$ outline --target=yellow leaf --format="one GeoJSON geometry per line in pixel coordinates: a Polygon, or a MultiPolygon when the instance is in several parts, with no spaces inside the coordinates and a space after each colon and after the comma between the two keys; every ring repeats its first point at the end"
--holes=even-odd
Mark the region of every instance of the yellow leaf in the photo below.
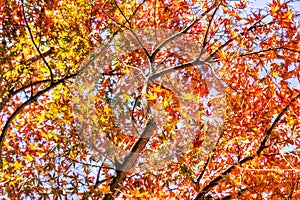
{"type": "Polygon", "coordinates": [[[108,115],[110,111],[110,109],[108,105],[106,105],[104,109],[105,114],[107,114],[108,115]]]}
{"type": "Polygon", "coordinates": [[[3,141],[4,146],[8,146],[9,143],[7,141],[3,141]]]}
{"type": "Polygon", "coordinates": [[[57,135],[55,134],[54,133],[53,137],[56,142],[58,142],[59,139],[57,135]]]}
{"type": "Polygon", "coordinates": [[[76,158],[76,156],[72,150],[71,149],[70,154],[72,158],[76,158]]]}
{"type": "Polygon", "coordinates": [[[11,180],[12,178],[10,174],[6,173],[5,172],[4,178],[7,180],[11,180]]]}
{"type": "Polygon", "coordinates": [[[113,139],[116,144],[118,139],[117,137],[113,137],[115,138],[113,139]]]}
{"type": "Polygon", "coordinates": [[[106,118],[102,116],[101,115],[100,120],[101,122],[105,122],[106,120],[106,118]]]}
{"type": "Polygon", "coordinates": [[[24,177],[21,175],[17,175],[15,181],[16,182],[22,179],[24,177]]]}
{"type": "Polygon", "coordinates": [[[151,90],[147,96],[149,101],[150,100],[156,100],[157,98],[157,97],[156,93],[151,93],[151,90]]]}
{"type": "Polygon", "coordinates": [[[49,182],[53,184],[55,184],[57,182],[53,179],[52,178],[49,182]]]}
{"type": "Polygon", "coordinates": [[[9,186],[13,186],[14,188],[15,184],[15,180],[14,182],[13,180],[9,182],[9,186]]]}
{"type": "Polygon", "coordinates": [[[43,130],[42,132],[42,136],[47,140],[49,140],[53,137],[52,134],[44,132],[43,130]]]}
{"type": "Polygon", "coordinates": [[[32,162],[34,160],[33,157],[28,154],[23,158],[29,162],[32,162]]]}
{"type": "Polygon", "coordinates": [[[2,162],[3,168],[3,170],[7,169],[9,166],[5,158],[4,158],[2,162]]]}
{"type": "Polygon", "coordinates": [[[32,150],[36,150],[37,148],[35,144],[31,143],[29,143],[29,149],[32,150]]]}
{"type": "Polygon", "coordinates": [[[165,96],[163,104],[165,108],[166,107],[169,106],[169,103],[172,97],[172,95],[170,95],[166,97],[165,96]]]}
{"type": "Polygon", "coordinates": [[[181,97],[182,99],[187,100],[196,100],[197,99],[196,96],[190,93],[188,93],[182,92],[181,95],[182,93],[181,97]]]}
{"type": "Polygon", "coordinates": [[[167,107],[169,104],[169,99],[165,98],[164,97],[164,102],[163,103],[164,107],[167,107]]]}
{"type": "Polygon", "coordinates": [[[125,70],[125,72],[127,75],[130,74],[130,69],[127,67],[125,70]]]}
{"type": "Polygon", "coordinates": [[[160,85],[156,86],[153,86],[153,90],[156,92],[162,92],[164,90],[162,90],[160,85]]]}
{"type": "Polygon", "coordinates": [[[278,77],[279,76],[278,73],[273,71],[272,74],[274,77],[278,77]]]}
{"type": "Polygon", "coordinates": [[[287,19],[288,21],[292,19],[293,15],[293,12],[290,10],[288,10],[286,16],[287,14],[287,19]]]}
{"type": "Polygon", "coordinates": [[[14,167],[16,170],[20,170],[22,165],[22,162],[16,161],[14,165],[14,167]]]}
{"type": "Polygon", "coordinates": [[[101,186],[99,189],[99,191],[105,194],[106,194],[110,193],[110,186],[101,186]]]}
{"type": "Polygon", "coordinates": [[[289,126],[290,125],[294,125],[295,123],[296,122],[292,119],[288,121],[289,126]]]}
{"type": "MultiPolygon", "coordinates": [[[[124,102],[122,103],[130,102],[131,98],[131,96],[127,94],[123,94],[121,96],[123,100],[124,98],[124,102]]],[[[125,93],[125,91],[123,92],[125,93]]]]}

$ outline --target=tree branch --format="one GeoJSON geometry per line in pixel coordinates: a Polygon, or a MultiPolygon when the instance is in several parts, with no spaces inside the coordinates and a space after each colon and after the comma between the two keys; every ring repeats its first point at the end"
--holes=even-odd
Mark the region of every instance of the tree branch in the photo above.
{"type": "Polygon", "coordinates": [[[116,0],[114,0],[114,2],[121,14],[126,21],[129,25],[129,29],[128,29],[133,35],[145,53],[149,61],[151,66],[150,67],[151,74],[153,72],[152,63],[151,57],[149,53],[144,45],[137,34],[136,33],[136,32],[132,30],[131,25],[131,23],[127,18],[117,3],[116,0]]]}
{"type": "Polygon", "coordinates": [[[129,19],[130,23],[131,21],[135,15],[136,13],[139,9],[146,1],[147,0],[143,0],[137,7],[133,12],[129,19]]]}
{"type": "Polygon", "coordinates": [[[126,178],[128,174],[131,169],[135,164],[135,163],[138,158],[139,154],[144,148],[148,142],[152,135],[155,129],[156,125],[154,119],[150,119],[147,123],[145,127],[140,136],[133,146],[129,153],[124,160],[120,167],[120,170],[117,170],[117,174],[116,175],[110,184],[110,187],[111,193],[104,195],[106,196],[102,199],[105,200],[112,200],[118,196],[119,192],[118,188],[119,188],[122,183],[126,178]]]}
{"type": "Polygon", "coordinates": [[[139,155],[145,147],[148,142],[153,134],[154,131],[156,127],[156,122],[150,112],[149,104],[147,100],[148,85],[150,80],[147,78],[144,83],[141,96],[143,104],[144,110],[144,116],[146,117],[145,122],[145,126],[142,132],[131,149],[129,153],[125,158],[121,165],[119,166],[115,166],[120,169],[117,169],[117,173],[113,180],[110,184],[110,193],[105,195],[104,200],[111,200],[115,198],[119,195],[120,191],[119,188],[126,178],[131,169],[134,167],[139,156],[139,155]]]}
{"type": "Polygon", "coordinates": [[[283,47],[278,47],[276,48],[272,48],[264,49],[259,51],[251,52],[239,55],[239,57],[243,57],[248,56],[259,54],[271,51],[275,51],[281,49],[283,49],[283,47]]]}
{"type": "Polygon", "coordinates": [[[300,50],[293,49],[285,47],[282,47],[282,49],[288,50],[296,53],[300,53],[300,50]]]}
{"type": "Polygon", "coordinates": [[[197,187],[197,192],[200,188],[199,184],[201,180],[204,175],[206,169],[210,161],[210,156],[208,156],[208,157],[202,171],[201,172],[197,179],[196,185],[197,187]]]}
{"type": "Polygon", "coordinates": [[[196,19],[189,25],[181,31],[171,36],[158,45],[158,46],[153,52],[151,55],[151,60],[153,60],[162,47],[163,47],[170,42],[176,39],[177,38],[181,37],[182,35],[186,33],[199,21],[208,13],[215,7],[213,6],[211,7],[203,13],[202,13],[200,17],[196,19]]]}
{"type": "Polygon", "coordinates": [[[292,103],[296,101],[300,96],[300,93],[292,99],[283,109],[276,118],[269,129],[267,130],[266,135],[261,143],[261,144],[257,151],[256,150],[256,154],[248,156],[238,162],[227,169],[218,176],[212,180],[209,184],[204,187],[200,193],[199,192],[195,199],[195,200],[199,200],[204,199],[206,193],[219,183],[219,181],[223,179],[223,177],[227,175],[232,172],[232,171],[236,166],[241,165],[247,162],[252,160],[257,156],[259,156],[266,147],[265,145],[273,130],[283,115],[288,109],[292,103]]]}
{"type": "MultiPolygon", "coordinates": [[[[248,191],[248,188],[244,188],[239,190],[238,191],[237,196],[240,197],[241,196],[248,191]]],[[[231,200],[233,196],[234,195],[228,195],[226,196],[219,199],[220,200],[231,200]]]]}
{"type": "MultiPolygon", "coordinates": [[[[42,58],[40,55],[38,55],[33,57],[32,57],[27,60],[24,60],[19,63],[26,65],[29,65],[37,61],[42,58]]],[[[42,55],[44,58],[52,54],[54,49],[52,46],[50,49],[42,53],[42,55]]]]}
{"type": "Polygon", "coordinates": [[[300,51],[294,50],[296,49],[292,49],[285,47],[275,47],[277,48],[272,48],[264,49],[259,51],[246,53],[244,54],[238,55],[241,57],[253,55],[259,54],[271,51],[274,51],[282,49],[294,52],[296,53],[300,53],[300,51]]]}
{"type": "Polygon", "coordinates": [[[297,187],[300,179],[299,177],[294,181],[296,182],[292,183],[292,185],[290,193],[288,197],[288,200],[292,200],[293,198],[293,194],[295,189],[295,185],[297,189],[297,187]]]}
{"type": "Polygon", "coordinates": [[[288,109],[292,103],[296,101],[300,96],[300,92],[298,95],[291,99],[291,100],[283,109],[278,115],[275,119],[271,126],[267,131],[266,135],[261,143],[261,144],[258,150],[257,151],[257,155],[260,155],[262,152],[266,147],[265,145],[273,130],[281,118],[288,109]]]}
{"type": "Polygon", "coordinates": [[[207,38],[209,31],[211,27],[211,24],[217,11],[221,4],[218,4],[218,5],[214,11],[210,20],[209,21],[208,27],[205,33],[205,34],[202,45],[201,52],[199,56],[199,58],[200,58],[204,51],[204,49],[207,43],[207,38]]]}
{"type": "Polygon", "coordinates": [[[251,155],[253,156],[250,156],[246,157],[239,162],[234,165],[233,165],[226,170],[218,176],[212,180],[209,184],[204,187],[200,193],[199,192],[195,199],[196,200],[200,200],[204,199],[205,194],[215,186],[219,183],[219,181],[223,179],[224,176],[228,174],[238,165],[244,164],[245,163],[250,160],[252,160],[255,156],[251,155]]]}
{"type": "Polygon", "coordinates": [[[241,36],[245,35],[246,32],[251,31],[251,30],[261,26],[266,26],[275,22],[272,21],[266,24],[260,25],[258,25],[262,20],[268,16],[268,14],[264,16],[260,19],[261,20],[256,21],[253,25],[248,28],[247,31],[244,31],[237,35],[233,37],[228,40],[222,45],[217,48],[213,53],[211,53],[205,61],[209,61],[212,58],[221,50],[226,46],[236,39],[237,38],[241,36]]]}
{"type": "Polygon", "coordinates": [[[161,76],[165,74],[167,74],[175,71],[178,70],[184,69],[190,67],[201,64],[207,64],[207,63],[198,59],[194,59],[196,60],[190,62],[179,65],[169,68],[168,68],[157,73],[151,76],[150,79],[153,80],[160,77],[161,76]]]}
{"type": "MultiPolygon", "coordinates": [[[[66,80],[74,77],[77,76],[77,73],[75,73],[65,77],[51,84],[45,89],[38,92],[33,96],[22,104],[22,105],[18,107],[8,119],[3,128],[2,132],[0,136],[0,156],[2,153],[2,148],[4,139],[8,130],[10,124],[17,115],[28,105],[33,102],[44,93],[49,91],[58,85],[62,83],[66,80]]],[[[0,169],[2,166],[2,159],[0,159],[0,169]]]]}
{"type": "MultiPolygon", "coordinates": [[[[8,119],[5,124],[2,130],[2,132],[0,136],[0,155],[2,154],[2,150],[3,142],[6,136],[10,124],[13,120],[26,106],[35,101],[35,100],[46,92],[49,91],[54,88],[68,79],[73,78],[77,76],[85,70],[91,63],[95,61],[98,56],[102,54],[109,44],[118,33],[121,29],[120,27],[119,29],[114,32],[111,37],[108,41],[99,52],[99,53],[94,54],[92,58],[77,72],[64,77],[58,80],[54,80],[52,79],[53,77],[49,80],[48,81],[50,81],[50,86],[49,86],[45,89],[38,92],[33,96],[22,104],[22,105],[18,107],[8,119]]],[[[36,44],[34,43],[41,57],[44,61],[45,63],[45,59],[36,44]]],[[[26,22],[28,23],[25,16],[24,0],[22,0],[23,10],[23,14],[26,22]]],[[[31,38],[34,42],[30,27],[28,26],[29,33],[31,33],[31,38]]],[[[32,87],[32,84],[27,85],[22,88],[25,89],[28,87],[32,87]]],[[[43,81],[39,81],[33,84],[37,84],[40,82],[47,82],[47,79],[43,81]]],[[[110,75],[121,75],[121,73],[116,73],[114,74],[107,74],[110,75]]],[[[2,159],[0,159],[0,168],[2,168],[2,159]]],[[[20,91],[22,90],[18,90],[18,92],[20,91]]],[[[106,73],[103,74],[106,75],[106,73]]]]}
{"type": "Polygon", "coordinates": [[[31,30],[28,22],[26,17],[24,4],[24,0],[21,0],[22,4],[22,10],[24,18],[25,23],[27,28],[30,35],[30,37],[34,46],[38,52],[39,55],[42,59],[48,69],[49,70],[51,79],[51,83],[53,83],[54,79],[54,76],[50,66],[49,65],[44,56],[41,52],[35,41],[31,30]]]}

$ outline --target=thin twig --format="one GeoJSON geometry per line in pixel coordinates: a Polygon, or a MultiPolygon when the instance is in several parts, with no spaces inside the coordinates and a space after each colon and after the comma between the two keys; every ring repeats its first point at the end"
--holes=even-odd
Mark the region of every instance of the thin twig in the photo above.
{"type": "Polygon", "coordinates": [[[265,145],[273,130],[283,115],[288,109],[292,103],[296,101],[300,96],[300,92],[298,95],[291,99],[291,100],[282,110],[276,118],[268,130],[267,129],[266,135],[261,143],[260,147],[258,149],[255,154],[248,156],[244,158],[228,168],[226,170],[216,177],[205,186],[200,193],[199,192],[195,199],[195,200],[199,200],[204,198],[205,194],[209,191],[215,186],[223,179],[223,177],[231,173],[234,168],[254,159],[255,157],[259,156],[266,147],[265,145]]]}
{"type": "Polygon", "coordinates": [[[177,38],[181,37],[182,35],[186,33],[199,21],[213,9],[214,8],[213,6],[207,10],[203,13],[202,13],[200,17],[196,19],[189,25],[181,31],[171,36],[158,45],[159,46],[155,49],[151,55],[151,60],[153,60],[157,54],[165,45],[174,40],[177,38]]]}
{"type": "Polygon", "coordinates": [[[198,58],[200,58],[202,55],[204,51],[204,49],[207,44],[207,38],[209,31],[211,27],[212,22],[216,13],[217,13],[217,11],[221,4],[219,4],[215,9],[212,15],[210,21],[209,19],[209,23],[203,39],[202,45],[201,52],[198,58]]]}
{"type": "Polygon", "coordinates": [[[39,56],[41,57],[44,62],[50,73],[51,81],[51,85],[54,81],[54,76],[50,66],[49,65],[44,56],[41,52],[35,41],[31,30],[28,22],[26,16],[25,11],[24,0],[21,0],[22,4],[22,10],[25,23],[27,28],[30,35],[30,37],[34,46],[38,52],[39,56]]]}
{"type": "MultiPolygon", "coordinates": [[[[226,41],[225,43],[220,46],[212,53],[205,59],[205,61],[209,61],[211,59],[221,50],[232,42],[237,38],[241,36],[245,35],[246,31],[244,31],[240,33],[226,41]]],[[[269,15],[270,14],[268,14],[264,16],[259,20],[257,21],[246,30],[249,31],[250,31],[258,27],[262,26],[266,26],[274,22],[270,22],[266,24],[260,25],[258,25],[261,21],[269,15]]]]}

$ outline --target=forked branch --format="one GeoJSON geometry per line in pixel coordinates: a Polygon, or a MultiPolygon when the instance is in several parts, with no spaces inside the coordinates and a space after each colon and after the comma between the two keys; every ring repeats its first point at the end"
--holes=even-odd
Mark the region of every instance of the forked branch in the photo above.
{"type": "Polygon", "coordinates": [[[231,173],[234,168],[247,162],[252,160],[256,157],[260,155],[261,155],[262,151],[267,148],[266,143],[271,135],[273,130],[274,129],[281,118],[285,113],[291,105],[293,103],[300,97],[300,93],[293,98],[291,100],[281,111],[276,118],[270,127],[266,132],[266,136],[265,136],[256,152],[256,154],[251,155],[244,158],[227,169],[218,176],[208,183],[198,194],[195,199],[196,200],[200,200],[205,198],[205,194],[211,190],[214,186],[218,185],[218,184],[223,178],[225,176],[231,173]]]}

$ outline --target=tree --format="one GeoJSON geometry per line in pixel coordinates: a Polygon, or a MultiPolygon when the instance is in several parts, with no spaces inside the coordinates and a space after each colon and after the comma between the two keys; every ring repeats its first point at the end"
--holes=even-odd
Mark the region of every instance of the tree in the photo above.
{"type": "Polygon", "coordinates": [[[49,1],[31,0],[11,1],[1,0],[1,35],[0,102],[1,192],[2,196],[15,199],[35,198],[56,199],[112,199],[118,197],[124,199],[292,199],[299,199],[299,143],[300,51],[299,16],[296,1],[283,1],[274,0],[265,8],[257,8],[243,1],[211,1],[205,0],[179,1],[145,0],[141,1],[85,0],[69,1],[59,0],[49,1]]]}

